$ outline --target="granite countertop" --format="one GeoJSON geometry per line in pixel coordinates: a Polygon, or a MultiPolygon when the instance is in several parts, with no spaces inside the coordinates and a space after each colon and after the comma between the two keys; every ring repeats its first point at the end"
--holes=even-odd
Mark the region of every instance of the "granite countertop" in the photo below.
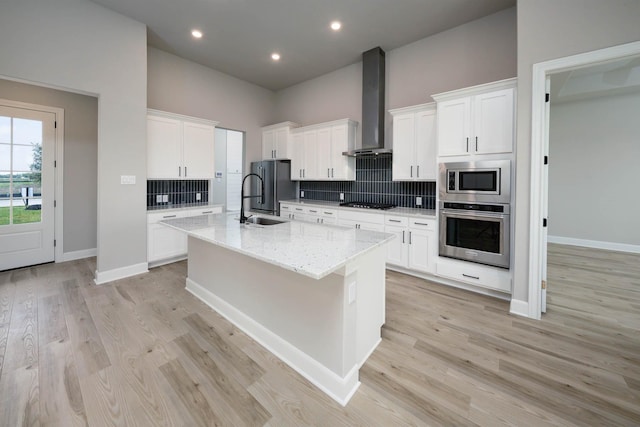
{"type": "Polygon", "coordinates": [[[418,217],[422,218],[427,217],[436,218],[436,211],[433,209],[426,209],[402,207],[397,207],[384,210],[368,209],[344,207],[340,206],[340,202],[315,200],[299,199],[291,199],[289,200],[281,200],[280,203],[294,203],[309,206],[329,207],[347,210],[356,210],[361,212],[364,211],[372,213],[388,214],[405,216],[418,217]]]}
{"type": "Polygon", "coordinates": [[[202,240],[316,279],[320,279],[341,268],[359,256],[395,238],[392,234],[335,226],[295,221],[285,221],[280,224],[265,226],[250,224],[241,225],[238,220],[238,213],[224,213],[166,220],[159,222],[202,240]]]}
{"type": "Polygon", "coordinates": [[[224,204],[218,204],[205,203],[201,204],[196,204],[174,205],[150,206],[147,207],[147,212],[150,213],[162,211],[162,212],[167,211],[190,210],[197,209],[204,209],[211,208],[220,207],[224,208],[224,204]]]}

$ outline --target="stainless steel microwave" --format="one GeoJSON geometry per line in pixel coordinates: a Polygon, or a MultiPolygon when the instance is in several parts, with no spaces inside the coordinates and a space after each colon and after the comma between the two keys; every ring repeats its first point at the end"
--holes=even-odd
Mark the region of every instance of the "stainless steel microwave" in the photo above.
{"type": "Polygon", "coordinates": [[[485,161],[439,163],[439,197],[441,201],[500,203],[510,203],[511,195],[510,189],[511,179],[511,160],[487,160],[485,161]]]}

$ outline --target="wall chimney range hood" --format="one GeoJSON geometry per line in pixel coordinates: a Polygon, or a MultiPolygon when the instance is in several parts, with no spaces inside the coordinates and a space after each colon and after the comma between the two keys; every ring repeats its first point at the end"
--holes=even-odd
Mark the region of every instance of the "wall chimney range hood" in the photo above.
{"type": "Polygon", "coordinates": [[[385,53],[379,46],[363,53],[363,57],[362,66],[363,70],[362,85],[362,147],[351,151],[343,152],[343,155],[354,157],[362,157],[366,156],[371,157],[381,155],[391,155],[392,150],[384,147],[385,97],[385,53]]]}

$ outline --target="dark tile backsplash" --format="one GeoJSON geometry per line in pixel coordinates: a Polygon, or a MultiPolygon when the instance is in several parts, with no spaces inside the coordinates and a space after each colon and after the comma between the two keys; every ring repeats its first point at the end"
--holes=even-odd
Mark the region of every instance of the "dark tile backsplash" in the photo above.
{"type": "Polygon", "coordinates": [[[194,206],[207,204],[209,197],[209,180],[147,180],[147,208],[150,209],[193,205],[194,206]],[[167,196],[167,202],[158,201],[158,197],[167,196]],[[200,200],[196,200],[198,192],[200,195],[200,200]]]}
{"type": "Polygon", "coordinates": [[[300,190],[304,192],[304,199],[332,201],[340,201],[339,194],[344,192],[345,202],[354,201],[394,204],[403,207],[435,209],[436,191],[436,182],[392,182],[392,156],[356,158],[356,181],[325,182],[321,181],[300,181],[300,190]],[[416,206],[416,197],[422,197],[422,206],[416,206]]]}

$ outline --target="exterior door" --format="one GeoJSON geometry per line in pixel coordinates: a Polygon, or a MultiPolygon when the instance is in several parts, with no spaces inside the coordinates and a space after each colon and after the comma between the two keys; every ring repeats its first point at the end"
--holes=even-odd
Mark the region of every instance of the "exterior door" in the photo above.
{"type": "Polygon", "coordinates": [[[54,207],[55,175],[54,170],[55,148],[55,114],[32,109],[9,106],[0,102],[0,270],[4,270],[54,261],[54,207]]]}

